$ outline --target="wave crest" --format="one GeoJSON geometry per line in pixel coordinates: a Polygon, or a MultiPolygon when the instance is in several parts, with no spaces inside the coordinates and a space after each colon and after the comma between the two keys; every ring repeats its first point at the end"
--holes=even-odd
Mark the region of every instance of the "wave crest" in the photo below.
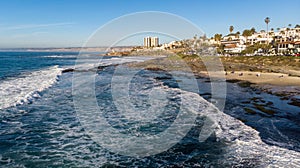
{"type": "Polygon", "coordinates": [[[50,87],[58,80],[58,76],[62,74],[61,73],[62,69],[57,66],[54,66],[49,68],[37,71],[30,72],[30,73],[19,76],[18,77],[6,80],[0,83],[0,109],[3,109],[20,104],[27,103],[32,101],[32,99],[39,97],[39,92],[41,92],[46,89],[50,87]]]}

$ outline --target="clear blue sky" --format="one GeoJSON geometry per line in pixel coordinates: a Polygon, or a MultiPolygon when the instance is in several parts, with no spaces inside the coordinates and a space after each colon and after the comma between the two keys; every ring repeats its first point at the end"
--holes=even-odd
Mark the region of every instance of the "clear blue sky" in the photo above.
{"type": "Polygon", "coordinates": [[[147,1],[137,0],[110,0],[106,1],[78,0],[0,0],[0,48],[31,47],[56,47],[81,46],[95,30],[109,21],[120,16],[136,12],[149,11],[159,11],[172,13],[188,19],[202,29],[209,37],[217,33],[227,34],[230,25],[234,25],[236,31],[242,32],[245,28],[255,27],[257,31],[266,28],[264,21],[266,16],[271,17],[270,28],[284,27],[290,24],[300,24],[300,17],[299,13],[300,5],[300,0],[288,0],[284,1],[280,0],[218,0],[206,0],[202,1],[198,0],[186,1],[180,0],[151,0],[147,1]]]}

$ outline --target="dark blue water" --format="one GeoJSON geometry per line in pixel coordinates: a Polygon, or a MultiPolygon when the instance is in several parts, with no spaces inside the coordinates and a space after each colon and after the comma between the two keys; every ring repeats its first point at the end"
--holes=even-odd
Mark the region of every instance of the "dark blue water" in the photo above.
{"type": "Polygon", "coordinates": [[[0,52],[0,78],[2,79],[8,77],[15,76],[25,72],[37,70],[55,65],[63,66],[70,65],[74,65],[77,53],[73,52],[0,52]]]}
{"type": "MultiPolygon", "coordinates": [[[[198,141],[199,134],[204,125],[205,116],[199,116],[195,121],[194,125],[185,137],[168,150],[153,156],[139,158],[117,154],[103,147],[94,141],[82,125],[74,107],[72,88],[73,72],[54,74],[57,78],[54,83],[43,83],[46,87],[33,93],[38,96],[30,96],[30,101],[0,109],[0,167],[265,167],[269,165],[276,165],[280,167],[290,164],[295,168],[299,162],[294,158],[299,157],[300,124],[298,119],[300,111],[299,107],[288,104],[289,100],[281,100],[281,97],[269,94],[247,87],[242,87],[237,83],[228,83],[228,93],[224,113],[220,114],[221,119],[217,123],[221,128],[210,136],[203,142],[198,141]],[[230,116],[239,119],[237,120],[231,119],[230,116]],[[271,111],[263,110],[261,106],[271,111]]],[[[168,86],[167,103],[164,112],[154,119],[152,124],[147,122],[134,122],[124,117],[113,102],[111,87],[112,79],[116,66],[108,66],[96,72],[96,78],[95,91],[99,107],[105,110],[105,116],[112,126],[122,131],[134,133],[143,133],[151,135],[161,132],[168,128],[176,118],[181,101],[179,91],[171,88],[178,88],[178,81],[174,80],[167,72],[156,72],[144,70],[140,71],[132,81],[130,88],[130,100],[123,103],[131,103],[141,109],[147,109],[149,105],[149,96],[151,89],[156,88],[160,89],[164,86],[168,86]]],[[[0,73],[1,77],[0,84],[3,87],[16,85],[15,81],[21,81],[26,84],[14,88],[18,91],[9,94],[18,96],[20,91],[26,92],[36,88],[22,89],[27,84],[34,84],[26,79],[41,80],[36,82],[42,83],[43,80],[33,75],[46,77],[55,70],[73,67],[77,53],[33,52],[1,52],[0,57],[0,73]]],[[[200,90],[199,94],[210,101],[210,85],[206,79],[200,78],[198,81],[200,90]]],[[[119,58],[106,58],[107,63],[117,62],[119,58]]],[[[151,118],[155,114],[141,114],[151,118]]],[[[1,90],[1,95],[12,90],[1,90]]],[[[190,102],[196,104],[204,100],[199,98],[199,102],[190,102]]],[[[2,96],[1,101],[8,101],[2,96]]],[[[95,58],[95,62],[99,60],[95,58]]]]}

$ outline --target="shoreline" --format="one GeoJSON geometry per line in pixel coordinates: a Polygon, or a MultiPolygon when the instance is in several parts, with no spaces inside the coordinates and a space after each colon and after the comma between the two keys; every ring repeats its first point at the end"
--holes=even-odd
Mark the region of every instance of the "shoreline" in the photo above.
{"type": "MultiPolygon", "coordinates": [[[[225,75],[226,80],[233,80],[248,81],[248,82],[260,85],[265,85],[284,86],[299,86],[300,88],[300,77],[289,76],[289,75],[284,73],[268,72],[263,72],[243,71],[234,71],[234,73],[228,72],[225,75]]],[[[208,72],[206,71],[199,71],[200,76],[209,77],[208,72]]],[[[220,75],[210,75],[210,77],[222,78],[222,76],[220,75]]]]}
{"type": "MultiPolygon", "coordinates": [[[[239,67],[235,67],[229,68],[229,62],[223,62],[225,68],[232,70],[232,71],[226,73],[225,71],[219,72],[214,73],[215,75],[208,76],[208,73],[203,63],[193,58],[184,59],[184,60],[176,56],[174,57],[158,58],[156,59],[138,63],[130,63],[126,65],[133,68],[139,68],[151,70],[155,71],[159,70],[172,71],[189,71],[194,73],[195,77],[206,78],[212,77],[217,78],[226,78],[226,82],[239,83],[244,86],[253,88],[261,90],[261,91],[282,97],[284,99],[290,99],[294,96],[300,95],[300,77],[296,76],[293,76],[288,72],[292,69],[282,69],[282,73],[278,72],[262,71],[260,68],[255,71],[249,71],[249,65],[239,64],[239,67]],[[179,66],[184,64],[187,65],[188,69],[185,67],[179,66]]],[[[296,106],[300,106],[299,104],[296,106]]]]}
{"type": "MultiPolygon", "coordinates": [[[[287,75],[289,74],[279,73],[266,73],[246,71],[237,71],[234,73],[227,73],[227,75],[225,75],[226,81],[226,82],[237,83],[242,87],[248,87],[260,90],[262,92],[263,92],[281,97],[282,100],[289,100],[292,105],[300,107],[300,102],[299,98],[294,98],[300,95],[300,77],[295,77],[287,75]],[[258,77],[257,74],[261,74],[258,77]],[[243,73],[242,77],[240,74],[243,73]]],[[[209,78],[209,77],[206,71],[205,72],[201,71],[199,76],[202,77],[209,78]]],[[[213,77],[219,78],[218,76],[210,76],[213,77]]]]}
{"type": "MultiPolygon", "coordinates": [[[[142,68],[147,69],[162,69],[168,71],[191,71],[197,76],[203,77],[226,78],[226,80],[233,80],[248,81],[248,82],[261,85],[262,84],[266,85],[283,86],[300,86],[300,77],[295,75],[288,72],[294,71],[295,73],[299,73],[298,71],[289,69],[282,69],[280,72],[276,71],[267,71],[259,69],[257,70],[247,70],[249,65],[245,65],[239,64],[239,67],[231,67],[227,62],[223,63],[225,69],[229,69],[226,71],[216,71],[209,76],[204,64],[198,60],[192,59],[183,59],[181,60],[176,57],[157,57],[157,58],[143,62],[136,63],[135,62],[126,64],[130,67],[142,68]]],[[[213,58],[212,60],[208,60],[208,62],[214,61],[213,58]]]]}

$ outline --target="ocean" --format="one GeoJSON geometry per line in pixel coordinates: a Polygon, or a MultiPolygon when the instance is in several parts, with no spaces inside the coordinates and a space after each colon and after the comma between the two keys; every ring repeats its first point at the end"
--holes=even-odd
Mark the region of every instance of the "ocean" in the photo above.
{"type": "MultiPolygon", "coordinates": [[[[0,167],[131,167],[300,167],[300,107],[291,104],[289,99],[284,99],[279,95],[275,95],[250,87],[246,83],[236,82],[227,82],[227,95],[224,110],[218,109],[213,102],[210,83],[208,79],[197,77],[196,81],[200,90],[184,89],[180,86],[185,84],[189,86],[189,82],[176,79],[167,71],[139,70],[132,75],[129,67],[123,63],[153,59],[152,57],[101,57],[96,53],[82,53],[84,63],[77,60],[79,52],[0,52],[0,167]],[[156,141],[155,138],[169,130],[169,134],[160,141],[156,141]],[[62,70],[74,68],[75,64],[80,67],[78,71],[69,71],[62,74],[62,70]],[[95,104],[100,113],[94,111],[90,104],[95,104]],[[93,80],[85,80],[86,74],[91,74],[93,80]],[[90,96],[94,96],[95,102],[90,101],[90,96]],[[94,90],[92,95],[87,94],[90,90],[94,90]]],[[[181,72],[175,72],[180,76],[186,76],[181,72]]],[[[299,95],[292,98],[299,99],[299,95]]]]}

